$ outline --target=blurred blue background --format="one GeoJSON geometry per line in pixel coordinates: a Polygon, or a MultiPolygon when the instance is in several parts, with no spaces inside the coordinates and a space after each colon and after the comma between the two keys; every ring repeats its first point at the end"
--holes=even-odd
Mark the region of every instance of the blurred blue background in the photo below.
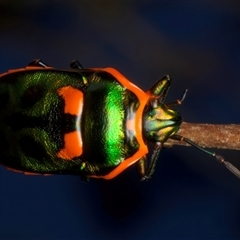
{"type": "MultiPolygon", "coordinates": [[[[173,80],[167,101],[178,99],[185,88],[189,88],[189,93],[183,105],[178,108],[186,122],[217,123],[240,123],[240,1],[105,1],[0,1],[0,72],[27,65],[32,59],[39,58],[54,67],[67,68],[73,59],[77,59],[86,67],[114,67],[139,86],[146,90],[164,74],[170,74],[173,80]]],[[[153,178],[145,183],[140,183],[133,167],[111,181],[92,180],[89,184],[82,183],[78,176],[66,176],[36,177],[13,173],[0,166],[0,239],[240,239],[240,180],[209,157],[191,147],[175,147],[162,152],[153,178]]],[[[220,150],[218,152],[240,168],[240,151],[220,150]]]]}

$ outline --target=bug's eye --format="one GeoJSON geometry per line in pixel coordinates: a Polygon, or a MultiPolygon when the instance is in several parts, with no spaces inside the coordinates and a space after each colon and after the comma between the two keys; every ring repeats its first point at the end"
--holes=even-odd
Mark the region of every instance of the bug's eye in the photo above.
{"type": "Polygon", "coordinates": [[[152,118],[154,117],[154,112],[152,110],[149,114],[149,117],[152,118]]]}

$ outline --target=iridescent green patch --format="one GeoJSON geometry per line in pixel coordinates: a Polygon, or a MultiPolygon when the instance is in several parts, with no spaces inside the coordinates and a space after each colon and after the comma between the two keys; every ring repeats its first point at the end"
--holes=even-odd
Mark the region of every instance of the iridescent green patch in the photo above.
{"type": "Polygon", "coordinates": [[[98,81],[99,77],[95,76],[92,80],[84,95],[84,114],[82,118],[83,146],[84,152],[83,156],[88,162],[97,164],[100,166],[115,166],[121,162],[124,158],[123,152],[124,138],[124,131],[123,127],[124,117],[124,110],[125,88],[122,86],[109,75],[105,75],[103,79],[101,75],[101,81],[98,81]]]}

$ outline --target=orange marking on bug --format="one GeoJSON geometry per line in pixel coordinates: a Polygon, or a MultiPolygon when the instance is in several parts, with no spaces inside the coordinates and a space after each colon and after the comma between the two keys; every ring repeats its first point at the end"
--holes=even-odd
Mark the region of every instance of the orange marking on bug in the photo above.
{"type": "Polygon", "coordinates": [[[58,90],[58,94],[63,98],[65,102],[64,113],[68,113],[74,115],[79,115],[81,111],[82,107],[83,99],[83,94],[81,91],[70,86],[66,86],[59,89],[58,90]]]}
{"type": "Polygon", "coordinates": [[[60,150],[57,154],[57,156],[63,159],[67,160],[71,160],[72,158],[80,156],[82,153],[82,141],[81,136],[79,131],[72,131],[74,132],[66,133],[64,136],[64,141],[65,145],[63,149],[60,150]]]}
{"type": "Polygon", "coordinates": [[[80,156],[82,153],[82,142],[80,130],[80,119],[82,111],[83,105],[83,94],[81,91],[70,86],[66,86],[59,89],[58,90],[58,94],[63,98],[65,102],[64,113],[69,114],[75,115],[77,116],[76,123],[76,131],[71,132],[64,135],[64,148],[60,150],[57,154],[57,156],[63,159],[67,160],[71,160],[72,158],[80,156]]]}

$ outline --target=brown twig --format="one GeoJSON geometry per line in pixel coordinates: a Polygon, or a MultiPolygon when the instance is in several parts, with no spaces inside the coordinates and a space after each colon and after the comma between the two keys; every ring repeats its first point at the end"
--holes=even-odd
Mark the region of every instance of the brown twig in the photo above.
{"type": "MultiPolygon", "coordinates": [[[[199,145],[203,147],[212,148],[218,148],[229,149],[240,150],[240,125],[236,124],[207,124],[189,123],[183,122],[179,131],[177,134],[182,136],[188,138],[199,145]]],[[[166,144],[175,145],[180,145],[189,146],[187,143],[169,139],[166,144]]]]}

